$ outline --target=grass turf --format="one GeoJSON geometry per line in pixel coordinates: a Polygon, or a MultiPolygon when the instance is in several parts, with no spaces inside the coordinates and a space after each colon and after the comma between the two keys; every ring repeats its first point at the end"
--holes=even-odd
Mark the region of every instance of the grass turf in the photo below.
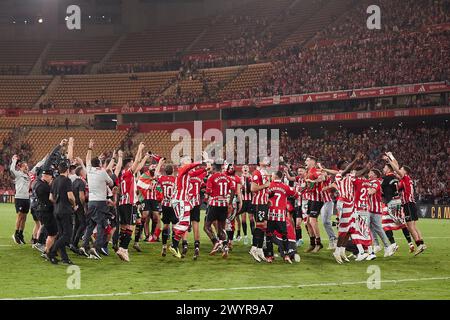
{"type": "MultiPolygon", "coordinates": [[[[247,254],[249,246],[244,246],[242,242],[236,244],[228,259],[224,260],[219,256],[207,256],[211,245],[202,230],[201,256],[197,262],[192,260],[192,238],[190,234],[190,251],[186,259],[179,260],[169,255],[163,259],[160,255],[160,244],[140,244],[145,252],[139,254],[130,248],[131,263],[123,263],[115,254],[97,261],[75,256],[70,252],[71,259],[81,268],[81,289],[68,289],[66,283],[69,276],[66,266],[52,265],[42,259],[30,245],[18,246],[13,243],[11,237],[14,230],[15,216],[13,205],[0,204],[0,281],[1,285],[0,298],[22,298],[45,297],[72,299],[450,299],[450,220],[420,220],[419,225],[429,249],[417,257],[408,253],[408,247],[401,232],[394,233],[400,248],[394,257],[383,258],[381,252],[375,261],[353,262],[343,265],[336,264],[329,250],[323,250],[317,254],[303,254],[304,247],[300,248],[301,262],[288,265],[277,258],[273,264],[257,263],[247,254]],[[370,265],[377,265],[381,271],[381,289],[368,289],[366,282],[370,275],[367,271],[370,265]]],[[[33,223],[29,214],[24,238],[29,241],[33,223]]]]}

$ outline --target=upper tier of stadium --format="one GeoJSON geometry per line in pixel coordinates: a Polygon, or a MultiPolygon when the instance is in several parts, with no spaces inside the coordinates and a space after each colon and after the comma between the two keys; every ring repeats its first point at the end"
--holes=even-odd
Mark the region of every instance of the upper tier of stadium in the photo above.
{"type": "Polygon", "coordinates": [[[91,38],[85,36],[34,41],[0,40],[0,108],[65,108],[101,105],[154,105],[187,104],[256,97],[327,91],[448,80],[450,71],[450,18],[448,1],[438,0],[376,0],[382,11],[382,30],[369,30],[366,25],[367,8],[374,1],[336,0],[250,0],[226,12],[206,17],[138,32],[120,33],[91,38]]]}

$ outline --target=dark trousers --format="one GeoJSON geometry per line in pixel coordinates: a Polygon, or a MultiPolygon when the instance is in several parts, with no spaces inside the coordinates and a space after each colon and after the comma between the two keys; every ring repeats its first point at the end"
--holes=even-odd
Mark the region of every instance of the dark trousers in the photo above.
{"type": "Polygon", "coordinates": [[[84,248],[89,248],[89,241],[92,235],[94,229],[97,227],[97,233],[96,240],[94,245],[97,250],[103,248],[106,242],[106,234],[105,229],[107,226],[107,215],[109,211],[106,201],[89,201],[88,206],[88,213],[86,217],[86,229],[84,234],[83,243],[84,248]]]}
{"type": "Polygon", "coordinates": [[[68,260],[68,256],[66,252],[66,245],[69,245],[71,239],[73,226],[72,221],[71,213],[61,213],[59,214],[55,214],[56,221],[58,230],[58,235],[57,239],[52,247],[50,251],[50,255],[54,257],[57,251],[60,250],[60,255],[62,260],[68,260]]]}
{"type": "Polygon", "coordinates": [[[79,208],[74,214],[74,225],[72,243],[73,246],[78,247],[79,242],[81,238],[85,232],[86,226],[86,218],[84,208],[79,208]]]}

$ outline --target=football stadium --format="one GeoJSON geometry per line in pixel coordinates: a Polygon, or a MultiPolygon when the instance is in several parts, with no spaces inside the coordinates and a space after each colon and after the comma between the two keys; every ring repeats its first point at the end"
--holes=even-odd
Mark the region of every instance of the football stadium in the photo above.
{"type": "Polygon", "coordinates": [[[450,0],[15,0],[0,0],[0,300],[235,300],[214,310],[207,307],[191,308],[183,304],[168,311],[178,315],[276,315],[272,304],[236,304],[248,300],[449,300],[450,292],[450,0]]]}

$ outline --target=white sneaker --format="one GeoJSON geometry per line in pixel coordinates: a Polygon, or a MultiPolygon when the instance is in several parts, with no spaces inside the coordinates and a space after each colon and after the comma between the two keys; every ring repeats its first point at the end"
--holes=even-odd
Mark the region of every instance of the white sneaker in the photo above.
{"type": "Polygon", "coordinates": [[[365,252],[366,253],[360,254],[358,254],[355,260],[355,261],[359,261],[357,262],[365,260],[369,255],[369,254],[365,252]]]}
{"type": "Polygon", "coordinates": [[[368,255],[366,259],[367,260],[369,261],[374,260],[376,259],[376,255],[373,253],[372,253],[368,255]]]}
{"type": "Polygon", "coordinates": [[[235,240],[236,242],[240,242],[242,238],[240,237],[242,236],[237,236],[235,240]]]}
{"type": "Polygon", "coordinates": [[[374,246],[374,254],[375,254],[381,251],[381,247],[377,245],[378,246],[374,246]]]}
{"type": "Polygon", "coordinates": [[[346,262],[350,262],[350,261],[346,254],[345,255],[345,250],[344,250],[340,252],[340,254],[342,261],[346,262]]]}
{"type": "Polygon", "coordinates": [[[267,260],[265,256],[262,248],[258,248],[260,249],[257,249],[257,254],[261,261],[266,261],[267,263],[267,260]]]}
{"type": "Polygon", "coordinates": [[[248,245],[249,241],[248,237],[246,236],[245,235],[243,241],[244,245],[248,245]]]}
{"type": "Polygon", "coordinates": [[[341,253],[339,253],[335,251],[334,250],[333,254],[332,254],[338,264],[343,264],[342,258],[340,254],[341,253]]]}
{"type": "Polygon", "coordinates": [[[303,245],[304,243],[303,239],[300,239],[296,241],[296,246],[299,247],[303,245]]]}
{"type": "Polygon", "coordinates": [[[249,253],[257,262],[261,262],[261,259],[259,258],[257,247],[252,246],[249,252],[249,253]]]}
{"type": "Polygon", "coordinates": [[[422,245],[419,245],[414,253],[414,256],[416,256],[423,252],[423,251],[427,249],[427,246],[424,244],[420,244],[422,245]]]}
{"type": "Polygon", "coordinates": [[[127,262],[131,261],[129,259],[128,253],[128,250],[124,249],[120,247],[119,247],[118,251],[116,253],[119,257],[122,260],[127,262]]]}
{"type": "Polygon", "coordinates": [[[396,243],[392,243],[394,244],[391,244],[388,248],[389,253],[388,256],[391,256],[395,254],[395,253],[398,249],[398,245],[396,243]]]}
{"type": "Polygon", "coordinates": [[[301,258],[299,254],[295,254],[294,257],[294,261],[298,263],[301,261],[301,258]]]}
{"type": "Polygon", "coordinates": [[[331,240],[330,242],[329,240],[329,244],[327,250],[335,250],[336,248],[337,242],[335,240],[331,240]]]}
{"type": "Polygon", "coordinates": [[[389,257],[393,255],[391,254],[393,254],[391,250],[391,246],[387,246],[389,247],[385,247],[384,250],[384,257],[389,257]]]}

